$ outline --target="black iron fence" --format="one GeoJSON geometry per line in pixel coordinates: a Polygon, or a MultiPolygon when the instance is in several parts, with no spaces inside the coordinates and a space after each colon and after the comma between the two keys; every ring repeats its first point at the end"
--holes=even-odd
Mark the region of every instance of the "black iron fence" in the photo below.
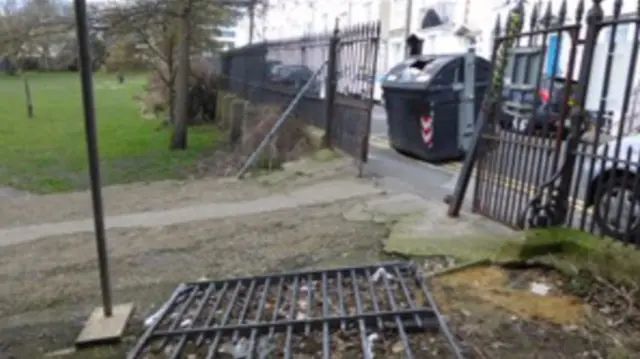
{"type": "Polygon", "coordinates": [[[303,95],[295,106],[291,116],[326,131],[325,142],[327,146],[334,146],[365,162],[367,155],[371,112],[373,104],[373,89],[376,72],[376,62],[380,27],[378,23],[370,23],[342,29],[335,28],[331,33],[307,35],[301,37],[255,44],[229,51],[222,56],[222,89],[235,94],[252,104],[270,104],[285,108],[306,85],[303,95]]]}
{"type": "MultiPolygon", "coordinates": [[[[598,0],[585,4],[581,1],[575,9],[569,9],[565,0],[561,3],[557,12],[534,5],[517,5],[511,11],[506,25],[498,19],[494,33],[494,85],[483,106],[478,139],[467,160],[468,169],[477,163],[472,207],[475,211],[516,228],[530,227],[569,226],[597,234],[613,237],[621,241],[640,245],[640,138],[630,130],[640,125],[629,122],[636,118],[630,110],[638,60],[638,41],[640,33],[640,7],[632,13],[622,14],[622,0],[613,2],[609,11],[605,11],[598,0]],[[513,111],[504,111],[505,105],[513,111]]],[[[461,188],[470,182],[463,179],[461,188]]]]}

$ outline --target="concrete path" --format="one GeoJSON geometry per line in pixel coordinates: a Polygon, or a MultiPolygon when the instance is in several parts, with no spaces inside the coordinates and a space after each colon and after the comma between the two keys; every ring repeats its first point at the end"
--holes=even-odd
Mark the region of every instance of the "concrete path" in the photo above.
{"type": "Polygon", "coordinates": [[[17,190],[12,188],[6,187],[0,187],[0,201],[26,195],[29,194],[26,192],[17,190]]]}
{"type": "MultiPolygon", "coordinates": [[[[238,216],[242,216],[312,205],[329,203],[342,200],[382,193],[383,190],[375,187],[371,184],[354,180],[332,180],[296,190],[287,194],[275,195],[255,200],[229,203],[216,203],[162,211],[136,213],[107,217],[105,223],[107,229],[122,228],[158,227],[208,219],[217,219],[238,216]]],[[[81,220],[43,224],[20,227],[0,229],[0,247],[34,240],[45,237],[59,235],[66,235],[94,230],[92,218],[81,220]]]]}

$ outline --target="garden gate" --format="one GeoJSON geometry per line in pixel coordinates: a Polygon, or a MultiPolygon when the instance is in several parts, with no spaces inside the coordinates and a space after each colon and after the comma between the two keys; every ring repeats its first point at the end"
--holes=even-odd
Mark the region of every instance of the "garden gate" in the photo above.
{"type": "Polygon", "coordinates": [[[570,12],[564,0],[555,15],[549,6],[543,9],[534,4],[528,17],[522,2],[509,12],[506,27],[497,20],[493,55],[494,81],[483,106],[475,147],[467,161],[468,169],[477,164],[472,206],[474,211],[516,228],[533,227],[568,226],[595,233],[608,235],[626,242],[637,242],[640,225],[639,178],[636,174],[639,146],[632,147],[623,136],[630,124],[625,123],[635,76],[640,28],[639,9],[631,14],[621,14],[622,0],[615,0],[610,16],[606,16],[599,0],[592,0],[591,4],[580,3],[570,12]],[[559,51],[549,51],[552,37],[559,51]],[[633,30],[621,35],[627,27],[633,30]],[[613,126],[605,132],[602,126],[613,126]],[[612,111],[613,119],[606,115],[612,111]]]}

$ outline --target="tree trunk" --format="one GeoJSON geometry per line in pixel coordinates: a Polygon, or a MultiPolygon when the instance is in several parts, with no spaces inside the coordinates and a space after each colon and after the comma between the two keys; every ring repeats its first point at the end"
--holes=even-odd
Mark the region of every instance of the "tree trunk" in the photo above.
{"type": "Polygon", "coordinates": [[[168,113],[168,124],[174,125],[175,111],[176,94],[175,87],[174,65],[173,44],[169,50],[167,56],[167,64],[168,72],[167,74],[168,78],[166,84],[168,92],[168,113]]]}
{"type": "Polygon", "coordinates": [[[170,149],[179,149],[183,150],[187,148],[187,132],[189,92],[189,83],[190,63],[189,59],[190,25],[190,4],[187,2],[179,19],[178,69],[176,79],[176,98],[174,120],[174,130],[171,138],[170,149]]]}
{"type": "Polygon", "coordinates": [[[167,71],[166,78],[162,77],[167,88],[168,96],[168,118],[167,124],[174,125],[176,96],[175,85],[175,63],[174,59],[175,49],[175,44],[172,37],[168,32],[167,25],[164,23],[163,30],[163,37],[167,39],[165,48],[164,49],[164,55],[166,59],[167,71]]]}

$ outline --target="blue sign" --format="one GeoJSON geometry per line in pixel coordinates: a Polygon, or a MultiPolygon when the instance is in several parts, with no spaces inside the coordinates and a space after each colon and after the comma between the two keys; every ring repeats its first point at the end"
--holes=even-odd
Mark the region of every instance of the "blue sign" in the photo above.
{"type": "Polygon", "coordinates": [[[560,60],[559,41],[558,35],[556,34],[550,36],[548,47],[548,52],[546,68],[546,75],[549,77],[554,77],[561,74],[560,64],[560,60]],[[557,64],[554,72],[553,65],[555,64],[557,64]]]}

